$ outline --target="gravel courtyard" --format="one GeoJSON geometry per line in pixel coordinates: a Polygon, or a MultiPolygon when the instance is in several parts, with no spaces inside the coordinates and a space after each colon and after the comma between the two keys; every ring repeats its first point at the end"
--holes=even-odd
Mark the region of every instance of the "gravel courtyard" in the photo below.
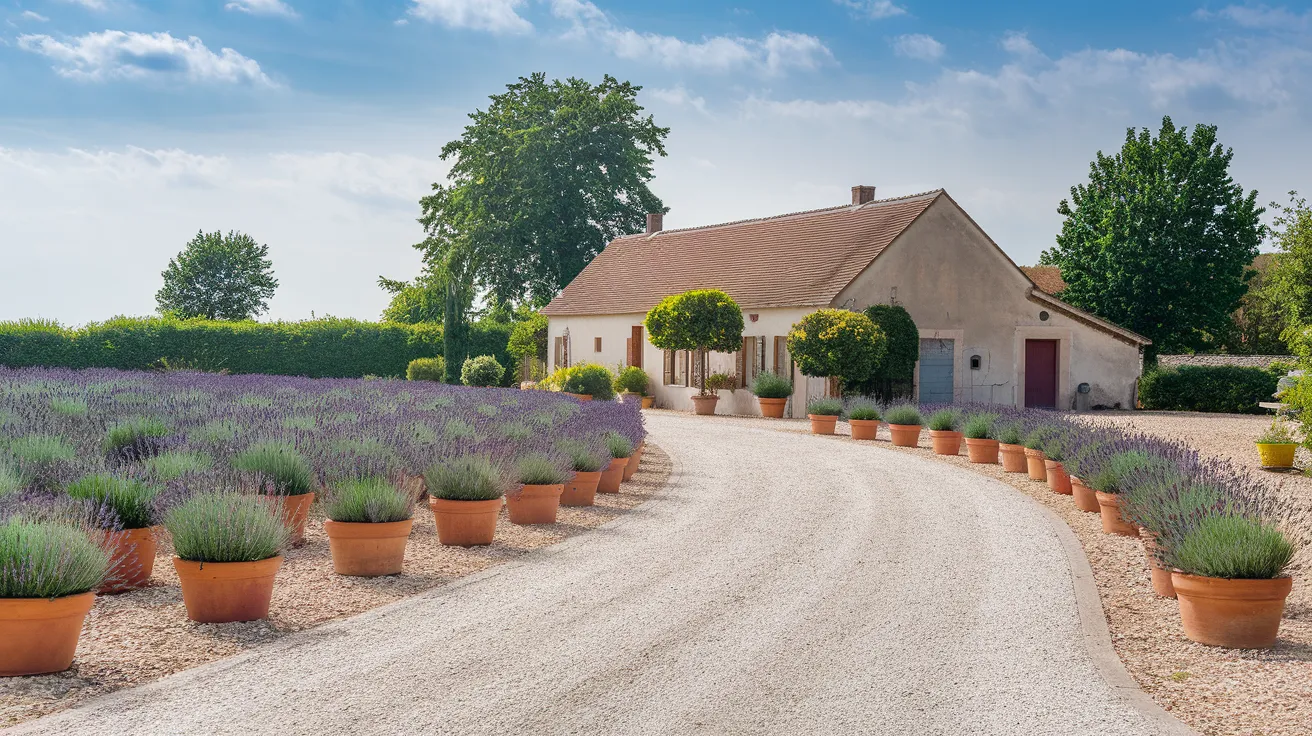
{"type": "Polygon", "coordinates": [[[1085,644],[1068,560],[1056,528],[1044,511],[1005,485],[924,457],[880,451],[848,441],[660,412],[647,418],[652,437],[675,461],[668,486],[620,521],[434,591],[19,727],[15,734],[238,733],[703,733],[1148,734],[1172,728],[1137,711],[1102,675],[1085,644]]]}

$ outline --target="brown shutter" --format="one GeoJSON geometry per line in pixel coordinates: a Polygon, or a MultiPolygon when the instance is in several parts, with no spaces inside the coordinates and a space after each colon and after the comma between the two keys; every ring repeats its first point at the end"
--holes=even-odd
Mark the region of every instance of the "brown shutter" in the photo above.
{"type": "Polygon", "coordinates": [[[743,337],[740,350],[736,356],[736,383],[739,388],[744,388],[747,384],[747,369],[749,357],[752,352],[752,347],[751,343],[754,338],[743,337]]]}
{"type": "Polygon", "coordinates": [[[644,349],[645,345],[644,334],[644,328],[641,326],[633,326],[630,340],[631,344],[631,352],[630,365],[640,368],[644,368],[643,361],[644,349]]]}
{"type": "Polygon", "coordinates": [[[633,366],[633,344],[632,338],[626,338],[626,364],[629,366],[633,366]]]}
{"type": "Polygon", "coordinates": [[[676,355],[674,351],[667,350],[663,351],[664,369],[663,371],[664,377],[663,381],[664,385],[673,385],[675,382],[675,359],[676,355]]]}
{"type": "Polygon", "coordinates": [[[774,341],[773,372],[780,375],[785,375],[786,336],[775,336],[774,341]]]}

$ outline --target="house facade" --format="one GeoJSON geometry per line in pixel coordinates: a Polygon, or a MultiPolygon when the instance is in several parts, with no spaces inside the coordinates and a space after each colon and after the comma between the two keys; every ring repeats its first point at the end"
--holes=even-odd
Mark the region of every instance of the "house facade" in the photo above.
{"type": "Polygon", "coordinates": [[[767,370],[791,376],[795,389],[788,415],[804,416],[806,400],[831,390],[826,379],[801,376],[786,350],[785,337],[793,324],[810,312],[826,307],[861,310],[873,304],[898,304],[907,309],[919,329],[921,357],[915,371],[914,397],[921,402],[978,402],[1056,408],[1133,407],[1147,339],[1070,306],[1037,287],[944,190],[893,199],[875,200],[874,187],[854,187],[851,205],[685,230],[662,230],[660,215],[650,215],[647,233],[616,239],[542,312],[549,317],[549,368],[592,361],[613,368],[637,364],[649,374],[658,408],[689,409],[702,373],[729,373],[738,378],[739,390],[721,393],[718,413],[759,414],[750,388],[756,374],[767,370]],[[697,354],[661,351],[650,344],[642,325],[647,311],[666,296],[697,288],[724,289],[744,310],[743,348],[735,353],[697,354]]]}

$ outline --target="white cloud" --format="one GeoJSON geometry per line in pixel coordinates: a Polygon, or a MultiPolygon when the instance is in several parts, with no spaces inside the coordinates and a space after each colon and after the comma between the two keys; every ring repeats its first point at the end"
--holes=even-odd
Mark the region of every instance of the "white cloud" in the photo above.
{"type": "Polygon", "coordinates": [[[882,19],[904,15],[907,13],[906,9],[893,3],[892,0],[833,0],[838,4],[850,9],[856,14],[873,19],[882,19]]]}
{"type": "Polygon", "coordinates": [[[451,28],[465,28],[490,32],[496,34],[511,34],[532,32],[533,25],[516,11],[525,4],[525,0],[412,0],[413,6],[406,12],[410,15],[420,19],[439,23],[451,28]]]}
{"type": "Polygon", "coordinates": [[[47,22],[49,18],[30,10],[26,10],[20,15],[23,19],[36,21],[39,22],[47,22]]]}
{"type": "Polygon", "coordinates": [[[1001,42],[1002,48],[1009,53],[1019,56],[1031,56],[1039,54],[1038,48],[1033,44],[1025,33],[1012,31],[1005,34],[1001,42]]]}
{"type": "Polygon", "coordinates": [[[652,97],[671,106],[680,107],[689,107],[703,113],[707,113],[706,102],[704,97],[692,95],[687,89],[680,85],[673,88],[664,89],[660,88],[652,89],[648,91],[652,97]]]}
{"type": "Polygon", "coordinates": [[[243,12],[255,15],[279,16],[293,18],[298,16],[297,12],[290,6],[281,0],[233,0],[224,6],[226,10],[243,12]]]}
{"type": "Polygon", "coordinates": [[[1203,20],[1219,19],[1226,20],[1243,27],[1255,29],[1282,30],[1298,30],[1312,27],[1312,11],[1299,15],[1283,7],[1271,7],[1264,4],[1256,5],[1235,5],[1227,6],[1217,11],[1202,9],[1196,11],[1195,16],[1203,20]]]}
{"type": "Polygon", "coordinates": [[[638,61],[652,60],[664,67],[716,72],[727,72],[739,69],[753,69],[768,74],[779,74],[792,69],[814,69],[832,61],[832,53],[819,39],[809,35],[790,32],[772,32],[760,40],[731,36],[714,36],[695,41],[687,41],[674,36],[641,32],[617,24],[603,11],[587,0],[552,0],[552,12],[556,17],[570,22],[571,28],[565,38],[599,42],[616,57],[638,61]]]}
{"type": "Polygon", "coordinates": [[[924,34],[907,34],[896,37],[893,42],[894,52],[901,56],[926,61],[934,61],[942,57],[945,51],[945,46],[934,38],[924,34]]]}
{"type": "Polygon", "coordinates": [[[166,33],[149,34],[117,31],[103,31],[61,41],[46,35],[23,35],[18,38],[18,48],[53,59],[57,73],[68,78],[91,81],[118,79],[136,80],[157,79],[177,79],[192,82],[215,82],[274,86],[257,62],[229,48],[213,53],[195,36],[180,40],[166,33]]]}
{"type": "Polygon", "coordinates": [[[78,5],[85,8],[95,10],[104,10],[107,6],[106,0],[60,0],[63,2],[78,5]]]}

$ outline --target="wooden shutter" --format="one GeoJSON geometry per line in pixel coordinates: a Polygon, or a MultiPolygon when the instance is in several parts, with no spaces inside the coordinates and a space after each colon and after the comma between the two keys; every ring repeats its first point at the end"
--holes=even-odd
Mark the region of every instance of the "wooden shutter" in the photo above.
{"type": "Polygon", "coordinates": [[[666,350],[663,353],[664,366],[663,367],[663,381],[664,385],[675,385],[675,362],[676,354],[674,351],[666,350]]]}
{"type": "Polygon", "coordinates": [[[785,375],[791,379],[791,375],[787,375],[785,370],[787,361],[786,356],[786,337],[782,336],[775,336],[774,341],[773,372],[780,375],[785,375]]]}
{"type": "Polygon", "coordinates": [[[754,338],[750,337],[743,337],[741,347],[736,356],[736,381],[738,388],[745,388],[747,385],[747,376],[750,357],[754,352],[754,338]]]}
{"type": "Polygon", "coordinates": [[[633,343],[632,338],[626,338],[626,348],[625,352],[626,356],[626,365],[633,366],[633,343]]]}
{"type": "Polygon", "coordinates": [[[629,365],[643,369],[643,359],[645,343],[644,334],[644,328],[639,325],[632,327],[630,342],[630,354],[629,365]]]}
{"type": "Polygon", "coordinates": [[[564,366],[564,338],[560,336],[554,337],[553,348],[553,362],[554,368],[558,369],[564,366]]]}

